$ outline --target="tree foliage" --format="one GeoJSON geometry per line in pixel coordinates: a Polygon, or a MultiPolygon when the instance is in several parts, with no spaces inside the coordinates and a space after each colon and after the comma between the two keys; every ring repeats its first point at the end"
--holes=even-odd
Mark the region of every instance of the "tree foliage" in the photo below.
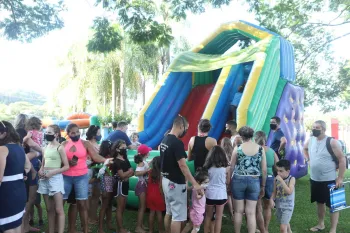
{"type": "Polygon", "coordinates": [[[25,41],[29,42],[33,39],[40,37],[55,29],[63,28],[64,24],[59,14],[64,8],[63,1],[59,1],[55,4],[49,2],[45,0],[26,1],[20,0],[0,0],[0,10],[2,18],[0,20],[0,26],[6,39],[13,40],[25,41]]]}
{"type": "MultiPolygon", "coordinates": [[[[256,20],[263,26],[281,35],[292,43],[295,49],[296,65],[297,83],[306,88],[306,104],[310,105],[315,102],[322,106],[324,111],[330,111],[336,109],[335,101],[340,101],[341,96],[347,91],[347,82],[339,77],[339,61],[335,60],[331,48],[331,43],[339,39],[350,35],[350,29],[337,36],[333,30],[340,26],[350,23],[350,1],[329,1],[327,6],[323,0],[312,0],[308,1],[300,0],[290,0],[282,1],[278,0],[271,4],[263,0],[247,0],[251,11],[255,14],[256,20]],[[330,14],[334,14],[331,19],[327,21],[326,19],[331,17],[330,14]],[[321,17],[322,14],[328,15],[330,17],[321,17]]],[[[344,63],[340,63],[340,70],[342,66],[344,63]]]]}

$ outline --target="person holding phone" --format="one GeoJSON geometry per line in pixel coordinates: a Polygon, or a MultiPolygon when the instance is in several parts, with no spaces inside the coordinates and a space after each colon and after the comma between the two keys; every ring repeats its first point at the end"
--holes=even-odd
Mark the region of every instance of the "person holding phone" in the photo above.
{"type": "Polygon", "coordinates": [[[77,207],[73,205],[70,206],[68,214],[68,232],[72,233],[76,232],[76,220],[77,208],[78,207],[79,212],[83,230],[84,233],[88,233],[88,214],[87,210],[88,190],[89,178],[88,173],[87,162],[88,154],[94,162],[101,163],[108,162],[110,161],[97,154],[96,150],[89,141],[87,141],[80,139],[80,134],[78,126],[75,124],[68,124],[66,131],[70,139],[62,143],[66,153],[70,167],[67,171],[63,173],[64,185],[65,193],[63,198],[66,202],[74,187],[74,191],[77,207]]]}

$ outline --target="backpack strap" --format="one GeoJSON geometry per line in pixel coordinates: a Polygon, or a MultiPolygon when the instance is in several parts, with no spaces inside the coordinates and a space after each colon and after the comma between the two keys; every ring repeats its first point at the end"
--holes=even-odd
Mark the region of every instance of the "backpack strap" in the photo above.
{"type": "Polygon", "coordinates": [[[327,137],[326,142],[326,146],[327,150],[332,157],[334,162],[335,162],[338,169],[339,166],[339,162],[337,158],[332,149],[331,144],[331,140],[335,138],[331,137],[327,137]]]}

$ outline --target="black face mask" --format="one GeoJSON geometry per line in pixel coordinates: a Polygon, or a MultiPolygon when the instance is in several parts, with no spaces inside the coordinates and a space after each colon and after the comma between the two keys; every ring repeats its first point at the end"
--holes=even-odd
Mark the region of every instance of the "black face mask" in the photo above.
{"type": "Polygon", "coordinates": [[[80,137],[80,135],[75,135],[77,136],[69,136],[72,141],[75,142],[79,141],[80,137]]]}
{"type": "Polygon", "coordinates": [[[54,140],[55,138],[55,136],[50,134],[45,134],[44,136],[45,140],[50,142],[54,140]]]}
{"type": "Polygon", "coordinates": [[[321,130],[313,129],[312,128],[312,133],[314,137],[319,137],[321,134],[321,130]]]}
{"type": "Polygon", "coordinates": [[[119,154],[125,156],[127,155],[127,149],[119,149],[119,154]]]}
{"type": "Polygon", "coordinates": [[[232,131],[229,129],[225,129],[225,132],[223,133],[227,134],[232,135],[232,131]]]}
{"type": "Polygon", "coordinates": [[[277,124],[270,124],[270,129],[275,130],[277,129],[277,124]]]}

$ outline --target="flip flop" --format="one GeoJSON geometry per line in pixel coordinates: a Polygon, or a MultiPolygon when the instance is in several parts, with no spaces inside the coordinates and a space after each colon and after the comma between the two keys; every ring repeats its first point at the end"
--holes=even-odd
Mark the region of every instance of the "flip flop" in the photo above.
{"type": "Polygon", "coordinates": [[[322,228],[315,226],[317,227],[314,227],[310,228],[310,231],[313,232],[320,232],[324,230],[326,228],[322,228]]]}

